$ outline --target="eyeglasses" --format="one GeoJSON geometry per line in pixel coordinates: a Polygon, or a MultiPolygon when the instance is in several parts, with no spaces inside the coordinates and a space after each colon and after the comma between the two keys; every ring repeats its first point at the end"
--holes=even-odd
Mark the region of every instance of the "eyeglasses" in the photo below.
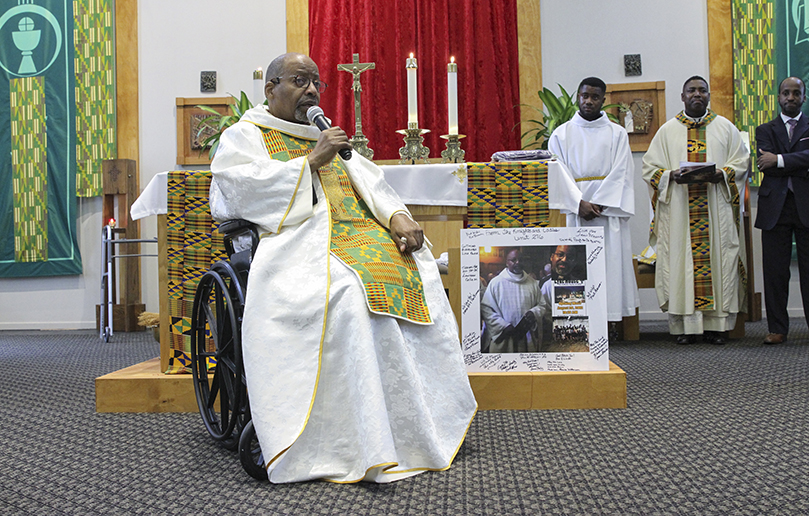
{"type": "MultiPolygon", "coordinates": [[[[323,93],[327,87],[327,84],[316,79],[310,79],[310,78],[298,75],[289,76],[295,83],[296,87],[301,88],[308,88],[310,83],[314,85],[318,93],[323,93]]],[[[285,77],[280,76],[269,80],[275,84],[279,84],[281,79],[284,79],[285,77]]]]}
{"type": "Polygon", "coordinates": [[[575,259],[575,255],[568,253],[558,251],[553,253],[553,256],[555,256],[559,259],[565,260],[563,259],[573,260],[575,259]]]}

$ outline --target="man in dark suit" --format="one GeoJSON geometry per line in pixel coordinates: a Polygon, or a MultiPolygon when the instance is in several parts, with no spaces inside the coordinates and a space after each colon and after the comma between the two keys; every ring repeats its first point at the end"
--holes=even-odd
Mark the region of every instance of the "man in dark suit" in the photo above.
{"type": "Polygon", "coordinates": [[[805,99],[805,84],[800,78],[790,77],[783,80],[779,86],[779,104],[782,112],[779,117],[758,127],[756,131],[758,154],[757,164],[764,176],[759,190],[758,213],[754,226],[762,230],[762,247],[765,302],[769,333],[764,340],[764,344],[779,344],[786,340],[789,324],[787,305],[789,291],[790,267],[793,233],[797,248],[801,293],[805,316],[809,319],[809,120],[800,112],[805,99]]]}

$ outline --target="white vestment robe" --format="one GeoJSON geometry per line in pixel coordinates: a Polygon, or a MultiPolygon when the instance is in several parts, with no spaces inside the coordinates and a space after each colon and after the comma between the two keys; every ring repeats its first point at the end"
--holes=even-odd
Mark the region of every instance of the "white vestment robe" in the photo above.
{"type": "Polygon", "coordinates": [[[565,213],[567,227],[599,226],[604,228],[606,259],[606,288],[611,294],[607,299],[608,321],[620,321],[623,317],[634,316],[639,305],[639,299],[634,271],[629,217],[634,215],[634,167],[627,134],[624,128],[609,121],[603,111],[600,117],[592,121],[585,120],[577,112],[572,119],[556,129],[550,137],[548,148],[558,159],[563,166],[549,166],[549,207],[565,213]],[[577,215],[581,199],[604,207],[601,216],[587,221],[577,215]]]}
{"type": "Polygon", "coordinates": [[[671,334],[699,334],[705,331],[729,331],[735,324],[735,315],[739,312],[743,293],[740,289],[739,261],[740,243],[738,223],[732,203],[733,190],[741,191],[750,158],[738,129],[724,117],[718,116],[706,126],[706,161],[715,163],[717,171],[723,170],[723,182],[706,184],[709,220],[710,262],[714,309],[706,311],[695,310],[694,271],[691,244],[688,185],[675,183],[670,177],[670,171],[680,168],[680,162],[688,162],[687,141],[688,128],[675,118],[666,122],[655,135],[643,160],[643,178],[657,193],[653,232],[650,236],[650,245],[657,250],[655,285],[660,308],[668,313],[671,334]],[[728,170],[735,176],[729,179],[728,170]]]}
{"type": "Polygon", "coordinates": [[[536,323],[528,330],[534,330],[538,324],[541,325],[542,317],[538,317],[541,300],[540,282],[524,272],[519,275],[513,274],[505,267],[488,285],[480,303],[481,315],[487,328],[483,335],[482,349],[487,349],[491,353],[506,353],[539,352],[542,343],[538,337],[542,333],[532,331],[527,335],[522,335],[516,338],[508,336],[497,342],[504,329],[509,326],[516,327],[523,317],[529,311],[534,310],[536,323]]]}
{"type": "MultiPolygon", "coordinates": [[[[271,159],[262,137],[261,127],[273,128],[299,138],[317,140],[320,132],[316,127],[286,122],[270,115],[262,105],[247,112],[242,120],[224,132],[212,165],[211,208],[215,221],[243,218],[257,224],[262,237],[250,269],[242,331],[243,358],[252,417],[272,483],[323,479],[343,483],[365,479],[384,483],[424,471],[448,469],[461,444],[477,406],[468,381],[455,322],[432,255],[426,247],[413,254],[423,282],[425,299],[434,323],[422,324],[371,313],[357,273],[329,252],[331,226],[329,204],[318,176],[304,155],[285,162],[271,159]]],[[[378,221],[387,228],[393,214],[408,210],[384,180],[382,170],[355,152],[345,164],[350,180],[378,221]]]]}

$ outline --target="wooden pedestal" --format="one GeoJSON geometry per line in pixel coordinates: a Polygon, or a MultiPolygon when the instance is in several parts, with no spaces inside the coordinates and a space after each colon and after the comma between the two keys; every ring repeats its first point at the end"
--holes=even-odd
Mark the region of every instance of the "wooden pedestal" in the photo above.
{"type": "Polygon", "coordinates": [[[96,392],[96,412],[194,412],[198,411],[191,375],[166,375],[161,371],[158,357],[148,361],[96,378],[95,382],[96,392]]]}
{"type": "MultiPolygon", "coordinates": [[[[481,410],[504,409],[574,409],[597,408],[627,408],[626,373],[611,362],[609,371],[601,372],[504,373],[469,373],[470,383],[481,410]]],[[[161,372],[159,358],[154,359],[96,378],[96,412],[198,412],[191,375],[166,375],[161,372]]]]}

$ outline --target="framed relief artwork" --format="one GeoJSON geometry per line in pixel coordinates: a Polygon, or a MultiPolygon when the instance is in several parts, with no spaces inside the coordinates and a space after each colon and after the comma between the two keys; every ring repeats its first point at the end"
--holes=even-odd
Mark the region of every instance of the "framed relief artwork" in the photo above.
{"type": "Polygon", "coordinates": [[[461,236],[461,319],[463,353],[468,372],[551,371],[605,371],[609,370],[603,227],[583,227],[579,228],[507,228],[463,230],[461,236]]]}
{"type": "Polygon", "coordinates": [[[665,121],[666,108],[665,103],[665,81],[618,84],[607,84],[607,90],[605,98],[605,104],[617,104],[622,107],[609,110],[618,117],[619,123],[627,129],[631,151],[636,152],[643,152],[647,150],[652,139],[657,130],[665,121]]]}
{"type": "Polygon", "coordinates": [[[201,143],[210,135],[210,131],[199,133],[199,123],[210,114],[196,106],[201,105],[210,107],[222,114],[227,114],[229,106],[236,101],[231,97],[204,97],[202,98],[176,98],[177,144],[177,165],[189,165],[210,164],[208,149],[203,149],[201,143]]]}

